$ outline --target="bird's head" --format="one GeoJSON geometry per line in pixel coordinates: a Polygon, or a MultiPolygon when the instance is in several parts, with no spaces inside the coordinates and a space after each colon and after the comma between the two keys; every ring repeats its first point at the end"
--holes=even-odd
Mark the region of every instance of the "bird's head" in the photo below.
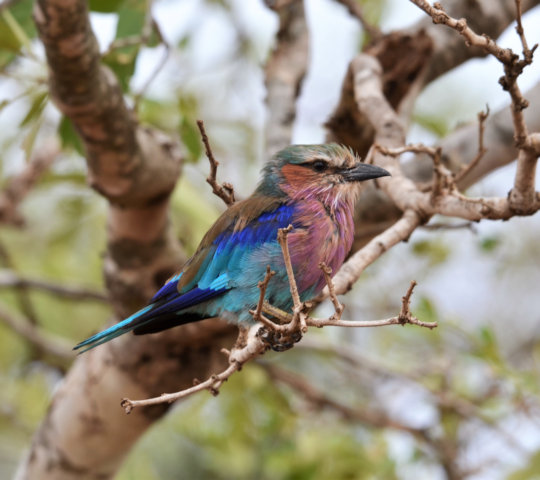
{"type": "Polygon", "coordinates": [[[327,204],[333,204],[340,199],[351,202],[355,200],[358,191],[357,184],[362,181],[390,175],[387,171],[374,165],[362,163],[358,157],[348,147],[331,143],[318,145],[292,145],[279,152],[268,162],[263,171],[263,178],[258,188],[259,193],[272,196],[283,194],[295,199],[310,199],[314,198],[327,204]]]}

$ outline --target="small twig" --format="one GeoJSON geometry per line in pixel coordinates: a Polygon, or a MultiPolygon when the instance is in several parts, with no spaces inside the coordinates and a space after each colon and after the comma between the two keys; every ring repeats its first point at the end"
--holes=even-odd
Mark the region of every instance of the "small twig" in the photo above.
{"type": "Polygon", "coordinates": [[[433,158],[437,155],[437,148],[427,146],[423,144],[409,144],[402,147],[396,148],[388,148],[378,144],[374,144],[373,149],[378,151],[385,155],[396,157],[408,152],[415,153],[424,153],[428,155],[433,158]]]}
{"type": "Polygon", "coordinates": [[[163,68],[167,62],[172,51],[171,46],[166,40],[163,35],[159,26],[155,19],[151,18],[152,25],[153,29],[157,36],[160,43],[164,46],[165,50],[164,54],[162,58],[148,77],[138,92],[134,94],[134,110],[137,111],[139,103],[151,84],[163,68]]]}
{"type": "Polygon", "coordinates": [[[265,302],[265,295],[268,284],[270,280],[275,274],[276,272],[271,270],[270,265],[267,265],[266,269],[266,273],[263,281],[258,282],[258,288],[260,289],[260,293],[258,303],[255,311],[249,311],[252,313],[254,321],[258,323],[260,321],[265,324],[268,319],[262,315],[264,302],[265,302]]]}
{"type": "Polygon", "coordinates": [[[235,196],[233,186],[229,183],[223,183],[221,186],[217,181],[217,169],[219,162],[214,158],[205,129],[203,120],[197,120],[197,124],[205,147],[205,152],[210,164],[210,173],[206,180],[212,187],[213,193],[222,199],[228,207],[229,206],[235,203],[235,196]]]}
{"type": "Polygon", "coordinates": [[[293,226],[291,224],[286,228],[278,229],[278,242],[281,247],[289,283],[291,296],[293,301],[293,317],[291,321],[291,328],[294,329],[298,325],[301,332],[306,333],[307,329],[305,314],[303,313],[304,305],[300,298],[293,270],[288,244],[288,234],[293,230],[293,226]]]}
{"type": "Polygon", "coordinates": [[[402,298],[402,306],[400,312],[399,317],[402,321],[403,324],[408,323],[408,319],[411,318],[410,305],[410,300],[414,289],[417,284],[416,280],[412,280],[408,289],[406,293],[402,298]]]}
{"type": "Polygon", "coordinates": [[[340,320],[344,309],[344,307],[339,300],[335,291],[335,287],[331,279],[332,269],[323,262],[319,263],[319,267],[322,271],[328,288],[330,298],[334,307],[335,313],[329,318],[332,320],[340,320]]]}
{"type": "MultiPolygon", "coordinates": [[[[526,146],[528,133],[523,114],[523,110],[528,107],[528,102],[523,96],[517,83],[517,79],[527,65],[531,65],[536,45],[529,50],[525,38],[520,34],[524,51],[524,57],[522,61],[510,48],[501,48],[493,39],[486,35],[479,35],[468,26],[465,19],[456,19],[447,14],[442,5],[436,2],[432,7],[426,0],[409,0],[430,15],[435,24],[443,24],[455,30],[464,37],[467,45],[480,47],[493,56],[503,64],[505,75],[499,79],[499,83],[510,95],[512,102],[512,113],[514,125],[514,137],[517,147],[521,148],[526,146]]],[[[516,5],[518,12],[518,30],[521,25],[521,7],[518,1],[516,5]]]]}
{"type": "Polygon", "coordinates": [[[133,400],[126,398],[122,399],[120,407],[124,408],[126,414],[129,414],[134,408],[165,403],[170,403],[203,390],[209,390],[212,395],[217,395],[222,384],[234,373],[240,370],[245,363],[255,358],[266,351],[267,346],[258,334],[260,326],[255,324],[249,331],[246,337],[245,331],[240,331],[237,342],[241,345],[232,349],[229,356],[229,365],[225,370],[218,374],[211,375],[208,379],[202,382],[195,382],[193,387],[173,393],[167,393],[156,397],[140,400],[133,400]]]}
{"type": "Polygon", "coordinates": [[[12,288],[33,289],[47,292],[62,298],[79,301],[83,300],[105,302],[109,301],[107,295],[98,291],[79,287],[67,286],[41,280],[23,277],[11,270],[0,270],[0,289],[5,288],[12,288]]]}
{"type": "Polygon", "coordinates": [[[486,106],[486,111],[479,112],[477,116],[478,120],[478,149],[477,153],[475,157],[469,164],[465,166],[458,172],[456,174],[454,178],[455,183],[457,183],[463,179],[480,161],[481,159],[488,150],[484,147],[484,140],[485,122],[489,115],[490,111],[488,106],[486,106]]]}
{"type": "Polygon", "coordinates": [[[380,327],[394,325],[402,325],[409,324],[430,329],[430,330],[438,327],[438,322],[426,322],[418,320],[416,317],[411,316],[406,319],[406,322],[400,315],[386,319],[379,320],[357,321],[339,320],[335,320],[307,317],[307,325],[319,328],[329,326],[335,326],[353,328],[365,328],[380,327]]]}
{"type": "Polygon", "coordinates": [[[432,183],[421,188],[422,191],[431,191],[433,199],[437,198],[448,192],[452,193],[457,190],[452,172],[445,167],[441,160],[442,156],[442,151],[441,147],[432,147],[421,144],[410,144],[402,147],[390,149],[375,143],[375,149],[385,155],[397,157],[407,152],[416,153],[422,153],[426,154],[432,158],[434,166],[434,171],[435,175],[432,183]]]}
{"type": "Polygon", "coordinates": [[[307,318],[307,325],[318,327],[331,326],[352,327],[356,328],[385,326],[398,324],[400,325],[411,324],[430,329],[436,328],[438,326],[437,322],[427,322],[421,321],[412,315],[409,308],[411,296],[416,285],[416,281],[412,281],[406,293],[402,298],[402,305],[399,315],[388,319],[372,321],[354,321],[342,320],[333,316],[327,319],[323,319],[310,317],[307,318]]]}
{"type": "Polygon", "coordinates": [[[521,0],[515,0],[516,10],[516,31],[520,39],[522,45],[522,49],[523,57],[530,62],[532,62],[533,51],[536,47],[536,44],[533,48],[533,50],[529,49],[522,24],[522,15],[521,0]]]}
{"type": "Polygon", "coordinates": [[[126,414],[129,414],[134,408],[165,403],[172,403],[175,401],[203,390],[209,390],[212,395],[216,396],[219,392],[220,386],[235,372],[239,370],[240,365],[232,362],[226,370],[218,374],[213,375],[205,381],[196,384],[192,387],[175,393],[165,393],[159,396],[142,400],[133,400],[126,398],[122,399],[120,404],[122,408],[124,408],[126,414]]]}
{"type": "Polygon", "coordinates": [[[59,144],[54,140],[50,140],[42,145],[36,152],[31,160],[20,174],[12,178],[0,193],[0,222],[18,226],[22,225],[24,221],[18,210],[20,204],[51,165],[60,152],[59,144]]]}

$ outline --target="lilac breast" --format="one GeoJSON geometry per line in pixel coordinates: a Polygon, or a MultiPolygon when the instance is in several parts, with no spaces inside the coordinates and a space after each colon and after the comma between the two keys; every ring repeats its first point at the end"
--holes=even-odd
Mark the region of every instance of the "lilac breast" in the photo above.
{"type": "Polygon", "coordinates": [[[326,283],[319,265],[322,261],[332,268],[332,276],[340,268],[351,247],[354,235],[354,230],[352,209],[348,202],[337,202],[332,210],[325,208],[323,204],[317,201],[310,201],[302,204],[296,209],[297,215],[296,221],[306,228],[294,230],[289,236],[289,246],[291,254],[291,259],[300,292],[310,290],[315,294],[322,290],[326,283]]]}

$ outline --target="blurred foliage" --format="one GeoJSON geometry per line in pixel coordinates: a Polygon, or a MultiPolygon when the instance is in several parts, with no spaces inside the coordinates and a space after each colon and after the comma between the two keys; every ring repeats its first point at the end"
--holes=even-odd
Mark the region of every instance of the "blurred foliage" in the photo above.
{"type": "MultiPolygon", "coordinates": [[[[284,354],[267,354],[263,362],[299,375],[335,403],[388,422],[385,428],[343,417],[338,408],[328,408],[270,377],[263,365],[250,365],[224,385],[217,399],[203,393],[182,403],[140,440],[119,474],[119,480],[235,479],[445,479],[445,463],[486,473],[484,478],[500,479],[500,471],[516,470],[507,477],[511,480],[536,479],[540,470],[539,342],[536,330],[515,347],[520,356],[514,357],[508,343],[525,324],[507,288],[478,300],[498,314],[476,319],[449,314],[441,305],[441,297],[455,298],[455,285],[468,280],[460,245],[468,240],[452,241],[445,231],[412,237],[410,244],[397,247],[369,269],[356,290],[344,300],[352,317],[381,318],[397,314],[401,295],[413,275],[420,284],[413,298],[413,313],[424,321],[439,321],[440,327],[433,331],[408,326],[345,332],[338,328],[309,333],[308,343],[284,354]],[[438,273],[452,269],[458,273],[438,297],[428,290],[438,273]],[[514,433],[526,427],[526,448],[514,433]],[[340,346],[354,353],[355,359],[340,355],[340,346]],[[499,443],[486,452],[486,438],[499,443]],[[502,312],[508,303],[512,307],[507,319],[502,312]]],[[[6,185],[23,169],[44,138],[58,136],[63,151],[22,204],[24,227],[2,226],[0,233],[0,268],[33,278],[103,290],[102,259],[106,245],[106,203],[87,187],[83,148],[71,121],[52,108],[44,79],[46,67],[32,42],[37,34],[31,18],[32,0],[19,0],[0,10],[0,86],[7,93],[0,98],[0,184],[6,185]]],[[[171,42],[176,48],[169,73],[156,80],[159,87],[140,96],[132,88],[144,52],[153,54],[163,42],[148,12],[148,0],[89,0],[89,9],[115,19],[112,44],[105,47],[104,61],[118,76],[128,102],[136,103],[139,120],[181,139],[186,160],[195,164],[204,154],[195,120],[204,118],[222,178],[243,186],[236,193],[244,197],[252,187],[261,129],[247,103],[246,79],[252,74],[262,84],[260,66],[272,45],[255,49],[257,32],[243,27],[237,3],[227,0],[199,1],[197,14],[171,42]],[[234,32],[232,43],[211,68],[198,66],[202,25],[216,10],[234,32]]],[[[53,391],[68,365],[40,354],[27,342],[0,322],[0,478],[8,478],[46,410],[53,391]]],[[[24,313],[23,302],[29,303],[41,328],[74,344],[109,321],[111,313],[106,302],[70,301],[42,292],[1,288],[0,301],[10,311],[24,313]]],[[[180,242],[190,254],[223,207],[204,182],[209,166],[204,162],[187,166],[172,199],[172,219],[180,242]]],[[[536,232],[503,233],[499,230],[470,239],[471,251],[486,261],[499,262],[491,271],[494,281],[522,276],[526,265],[536,271],[540,256],[536,232]]],[[[416,108],[414,121],[441,137],[450,131],[461,113],[468,107],[460,85],[446,85],[445,104],[428,91],[416,108]]],[[[387,2],[359,0],[369,21],[379,24],[387,2]]]]}
{"type": "Polygon", "coordinates": [[[440,238],[433,240],[422,240],[414,242],[412,246],[412,250],[414,254],[428,258],[432,267],[433,266],[445,262],[450,254],[450,250],[449,246],[445,244],[442,238],[440,238]]]}
{"type": "Polygon", "coordinates": [[[36,31],[31,15],[34,2],[31,0],[20,0],[15,2],[8,8],[4,8],[0,9],[0,72],[16,58],[16,54],[20,52],[23,47],[29,48],[31,39],[35,37],[36,31]]]}

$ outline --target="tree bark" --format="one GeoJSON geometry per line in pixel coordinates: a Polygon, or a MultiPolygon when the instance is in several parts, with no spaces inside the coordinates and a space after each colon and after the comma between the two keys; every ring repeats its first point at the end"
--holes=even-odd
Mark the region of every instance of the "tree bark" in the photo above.
{"type": "MultiPolygon", "coordinates": [[[[90,26],[86,0],[39,0],[35,7],[35,20],[45,48],[50,69],[50,86],[53,98],[59,109],[72,120],[85,145],[91,186],[109,200],[108,241],[104,270],[111,302],[118,317],[122,318],[144,304],[167,277],[180,267],[185,257],[175,238],[168,219],[169,198],[180,172],[182,159],[175,141],[158,132],[141,126],[124,102],[121,90],[113,74],[101,64],[97,43],[90,26]]],[[[132,446],[153,422],[167,411],[166,407],[145,408],[127,417],[119,404],[122,397],[144,398],[191,385],[195,377],[202,378],[221,368],[226,360],[219,348],[233,344],[236,329],[218,320],[209,320],[198,324],[175,329],[164,334],[141,337],[128,336],[78,357],[53,398],[45,419],[35,435],[29,453],[21,463],[16,476],[18,480],[76,480],[112,478],[132,446]]]]}

